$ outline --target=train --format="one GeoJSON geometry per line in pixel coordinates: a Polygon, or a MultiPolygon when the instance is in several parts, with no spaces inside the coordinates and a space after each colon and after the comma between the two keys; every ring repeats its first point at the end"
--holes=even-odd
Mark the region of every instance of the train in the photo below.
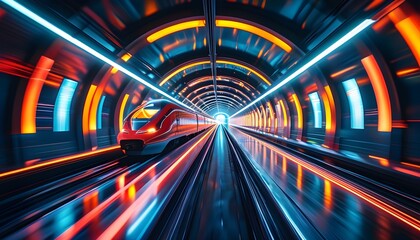
{"type": "Polygon", "coordinates": [[[174,147],[181,142],[186,140],[194,136],[215,124],[211,118],[182,107],[165,99],[156,99],[145,102],[136,108],[124,119],[122,129],[118,135],[117,139],[122,151],[127,155],[153,155],[161,153],[168,149],[174,147]]]}

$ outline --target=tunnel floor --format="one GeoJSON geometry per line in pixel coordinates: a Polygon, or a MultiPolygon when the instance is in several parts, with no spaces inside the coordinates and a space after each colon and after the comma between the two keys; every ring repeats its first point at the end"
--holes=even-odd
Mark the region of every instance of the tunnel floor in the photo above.
{"type": "Polygon", "coordinates": [[[334,173],[316,166],[306,159],[298,157],[273,144],[250,135],[236,128],[220,125],[205,132],[171,152],[148,159],[117,159],[54,181],[37,185],[24,191],[15,191],[14,195],[0,202],[3,209],[0,238],[11,239],[37,238],[80,239],[92,238],[109,239],[115,238],[184,239],[243,239],[258,238],[365,239],[415,239],[419,231],[394,216],[383,205],[396,206],[385,197],[376,195],[348,179],[343,178],[334,173]]]}

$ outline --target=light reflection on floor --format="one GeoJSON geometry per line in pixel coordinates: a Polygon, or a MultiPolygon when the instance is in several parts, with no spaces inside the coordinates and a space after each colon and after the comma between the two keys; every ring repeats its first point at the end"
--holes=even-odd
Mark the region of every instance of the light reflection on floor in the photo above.
{"type": "Polygon", "coordinates": [[[331,182],[307,170],[279,153],[268,148],[259,140],[236,129],[230,128],[231,133],[235,136],[240,145],[252,156],[253,161],[257,162],[285,193],[289,196],[312,223],[326,238],[353,239],[367,238],[372,239],[402,238],[407,239],[414,238],[413,229],[390,215],[378,209],[351,193],[343,189],[331,182]]]}

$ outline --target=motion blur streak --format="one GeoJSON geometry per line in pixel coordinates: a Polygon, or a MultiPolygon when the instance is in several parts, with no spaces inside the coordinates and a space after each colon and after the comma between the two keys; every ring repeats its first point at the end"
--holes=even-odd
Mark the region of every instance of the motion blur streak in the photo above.
{"type": "Polygon", "coordinates": [[[380,68],[376,60],[373,55],[369,55],[361,60],[364,67],[368,75],[372,85],[375,95],[377,103],[378,109],[378,131],[383,132],[390,132],[392,129],[392,116],[391,105],[388,91],[387,86],[380,68]]]}
{"type": "MultiPolygon", "coordinates": [[[[57,240],[61,240],[70,239],[74,238],[78,232],[79,232],[105,209],[112,203],[125,193],[131,186],[133,186],[156,167],[160,162],[154,164],[126,185],[124,187],[124,180],[119,180],[119,185],[121,188],[111,196],[104,201],[85,215],[59,236],[58,235],[57,240]]],[[[125,174],[121,176],[121,177],[125,177],[125,174]]]]}
{"type": "Polygon", "coordinates": [[[188,29],[199,27],[204,27],[205,25],[205,20],[194,20],[192,21],[184,22],[173,25],[158,31],[154,33],[147,37],[147,42],[152,43],[157,40],[161,38],[176,32],[188,29]]]}
{"type": "Polygon", "coordinates": [[[113,146],[109,147],[98,150],[82,153],[68,156],[55,159],[51,160],[38,164],[14,170],[2,173],[0,173],[0,178],[7,177],[20,173],[22,173],[26,172],[30,170],[34,170],[38,169],[42,167],[50,166],[56,164],[65,162],[73,160],[77,160],[84,157],[92,156],[97,155],[120,148],[120,146],[113,146]]]}
{"type": "Polygon", "coordinates": [[[43,85],[48,74],[55,61],[44,56],[41,56],[35,68],[26,88],[22,105],[21,122],[21,133],[23,134],[36,133],[36,114],[37,106],[39,98],[43,85]]]}
{"type": "Polygon", "coordinates": [[[354,184],[328,171],[311,164],[277,148],[265,142],[258,139],[254,139],[256,141],[277,153],[284,156],[288,159],[292,161],[317,175],[331,182],[352,193],[370,203],[376,207],[386,212],[419,231],[420,231],[420,221],[414,217],[407,214],[390,205],[370,194],[368,190],[360,186],[354,184]]]}
{"type": "Polygon", "coordinates": [[[149,196],[149,191],[156,189],[175,168],[188,156],[190,152],[194,150],[198,144],[199,144],[209,135],[214,131],[214,127],[204,135],[182,155],[173,163],[171,165],[165,172],[156,179],[148,187],[141,196],[114,221],[97,239],[114,239],[118,233],[129,220],[133,214],[137,212],[145,204],[144,202],[149,196]]]}
{"type": "Polygon", "coordinates": [[[83,110],[83,122],[82,126],[83,130],[83,134],[85,135],[89,134],[90,124],[89,122],[91,109],[92,102],[97,86],[95,85],[91,85],[87,94],[83,110]]]}
{"type": "Polygon", "coordinates": [[[119,131],[121,131],[123,127],[123,120],[125,107],[129,97],[129,94],[125,94],[124,98],[123,98],[119,112],[119,131]]]}
{"type": "Polygon", "coordinates": [[[238,29],[252,33],[261,37],[271,42],[279,47],[288,53],[290,53],[292,50],[291,46],[272,34],[264,30],[259,27],[253,26],[249,24],[241,22],[229,20],[224,20],[218,19],[220,20],[216,20],[216,26],[218,27],[222,27],[238,29]]]}

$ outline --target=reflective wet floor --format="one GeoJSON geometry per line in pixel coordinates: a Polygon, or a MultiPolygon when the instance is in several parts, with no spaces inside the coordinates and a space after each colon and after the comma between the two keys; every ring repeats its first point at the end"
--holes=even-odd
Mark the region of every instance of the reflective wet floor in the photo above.
{"type": "Polygon", "coordinates": [[[238,142],[254,161],[259,164],[274,181],[277,185],[296,205],[322,235],[328,239],[416,239],[419,235],[413,228],[402,222],[384,211],[362,199],[332,182],[327,180],[320,175],[316,174],[286,157],[279,148],[271,144],[255,138],[235,128],[229,128],[229,130],[235,137],[238,142]]]}
{"type": "MultiPolygon", "coordinates": [[[[190,189],[196,192],[197,199],[190,199],[181,194],[185,201],[195,201],[189,211],[193,214],[184,238],[195,239],[246,239],[255,238],[254,226],[249,216],[251,212],[258,218],[254,211],[255,203],[246,198],[242,186],[250,186],[240,182],[245,170],[238,168],[238,161],[246,161],[235,156],[233,147],[222,126],[201,135],[164,157],[126,166],[119,165],[107,166],[108,170],[78,185],[66,189],[65,185],[91,173],[91,170],[58,182],[56,186],[62,184],[65,189],[59,194],[49,196],[50,203],[34,201],[30,211],[16,221],[18,226],[10,233],[2,236],[7,239],[73,239],[122,239],[157,239],[152,233],[160,232],[154,229],[164,211],[170,211],[168,203],[178,189],[183,186],[183,180],[194,168],[194,163],[201,160],[206,167],[195,173],[200,174],[202,181],[190,189]],[[202,157],[202,149],[211,149],[202,157]],[[37,214],[37,219],[30,219],[37,214]]],[[[357,192],[358,186],[350,181],[337,177],[332,173],[318,167],[312,167],[311,163],[279,148],[271,143],[260,140],[230,126],[227,130],[235,140],[258,172],[259,176],[263,176],[275,184],[269,186],[270,191],[284,195],[283,200],[288,202],[287,208],[294,208],[293,214],[301,216],[322,237],[328,239],[416,239],[418,232],[413,228],[366,199],[363,194],[357,192]]],[[[279,219],[274,219],[275,224],[279,226],[287,225],[279,219]]],[[[309,232],[302,229],[302,236],[309,238],[314,235],[304,236],[309,232]]],[[[1,234],[6,226],[0,226],[1,234]]],[[[179,219],[177,225],[186,220],[179,219]]],[[[286,216],[293,220],[295,216],[286,216]]],[[[272,208],[273,212],[279,210],[272,208]]]]}

